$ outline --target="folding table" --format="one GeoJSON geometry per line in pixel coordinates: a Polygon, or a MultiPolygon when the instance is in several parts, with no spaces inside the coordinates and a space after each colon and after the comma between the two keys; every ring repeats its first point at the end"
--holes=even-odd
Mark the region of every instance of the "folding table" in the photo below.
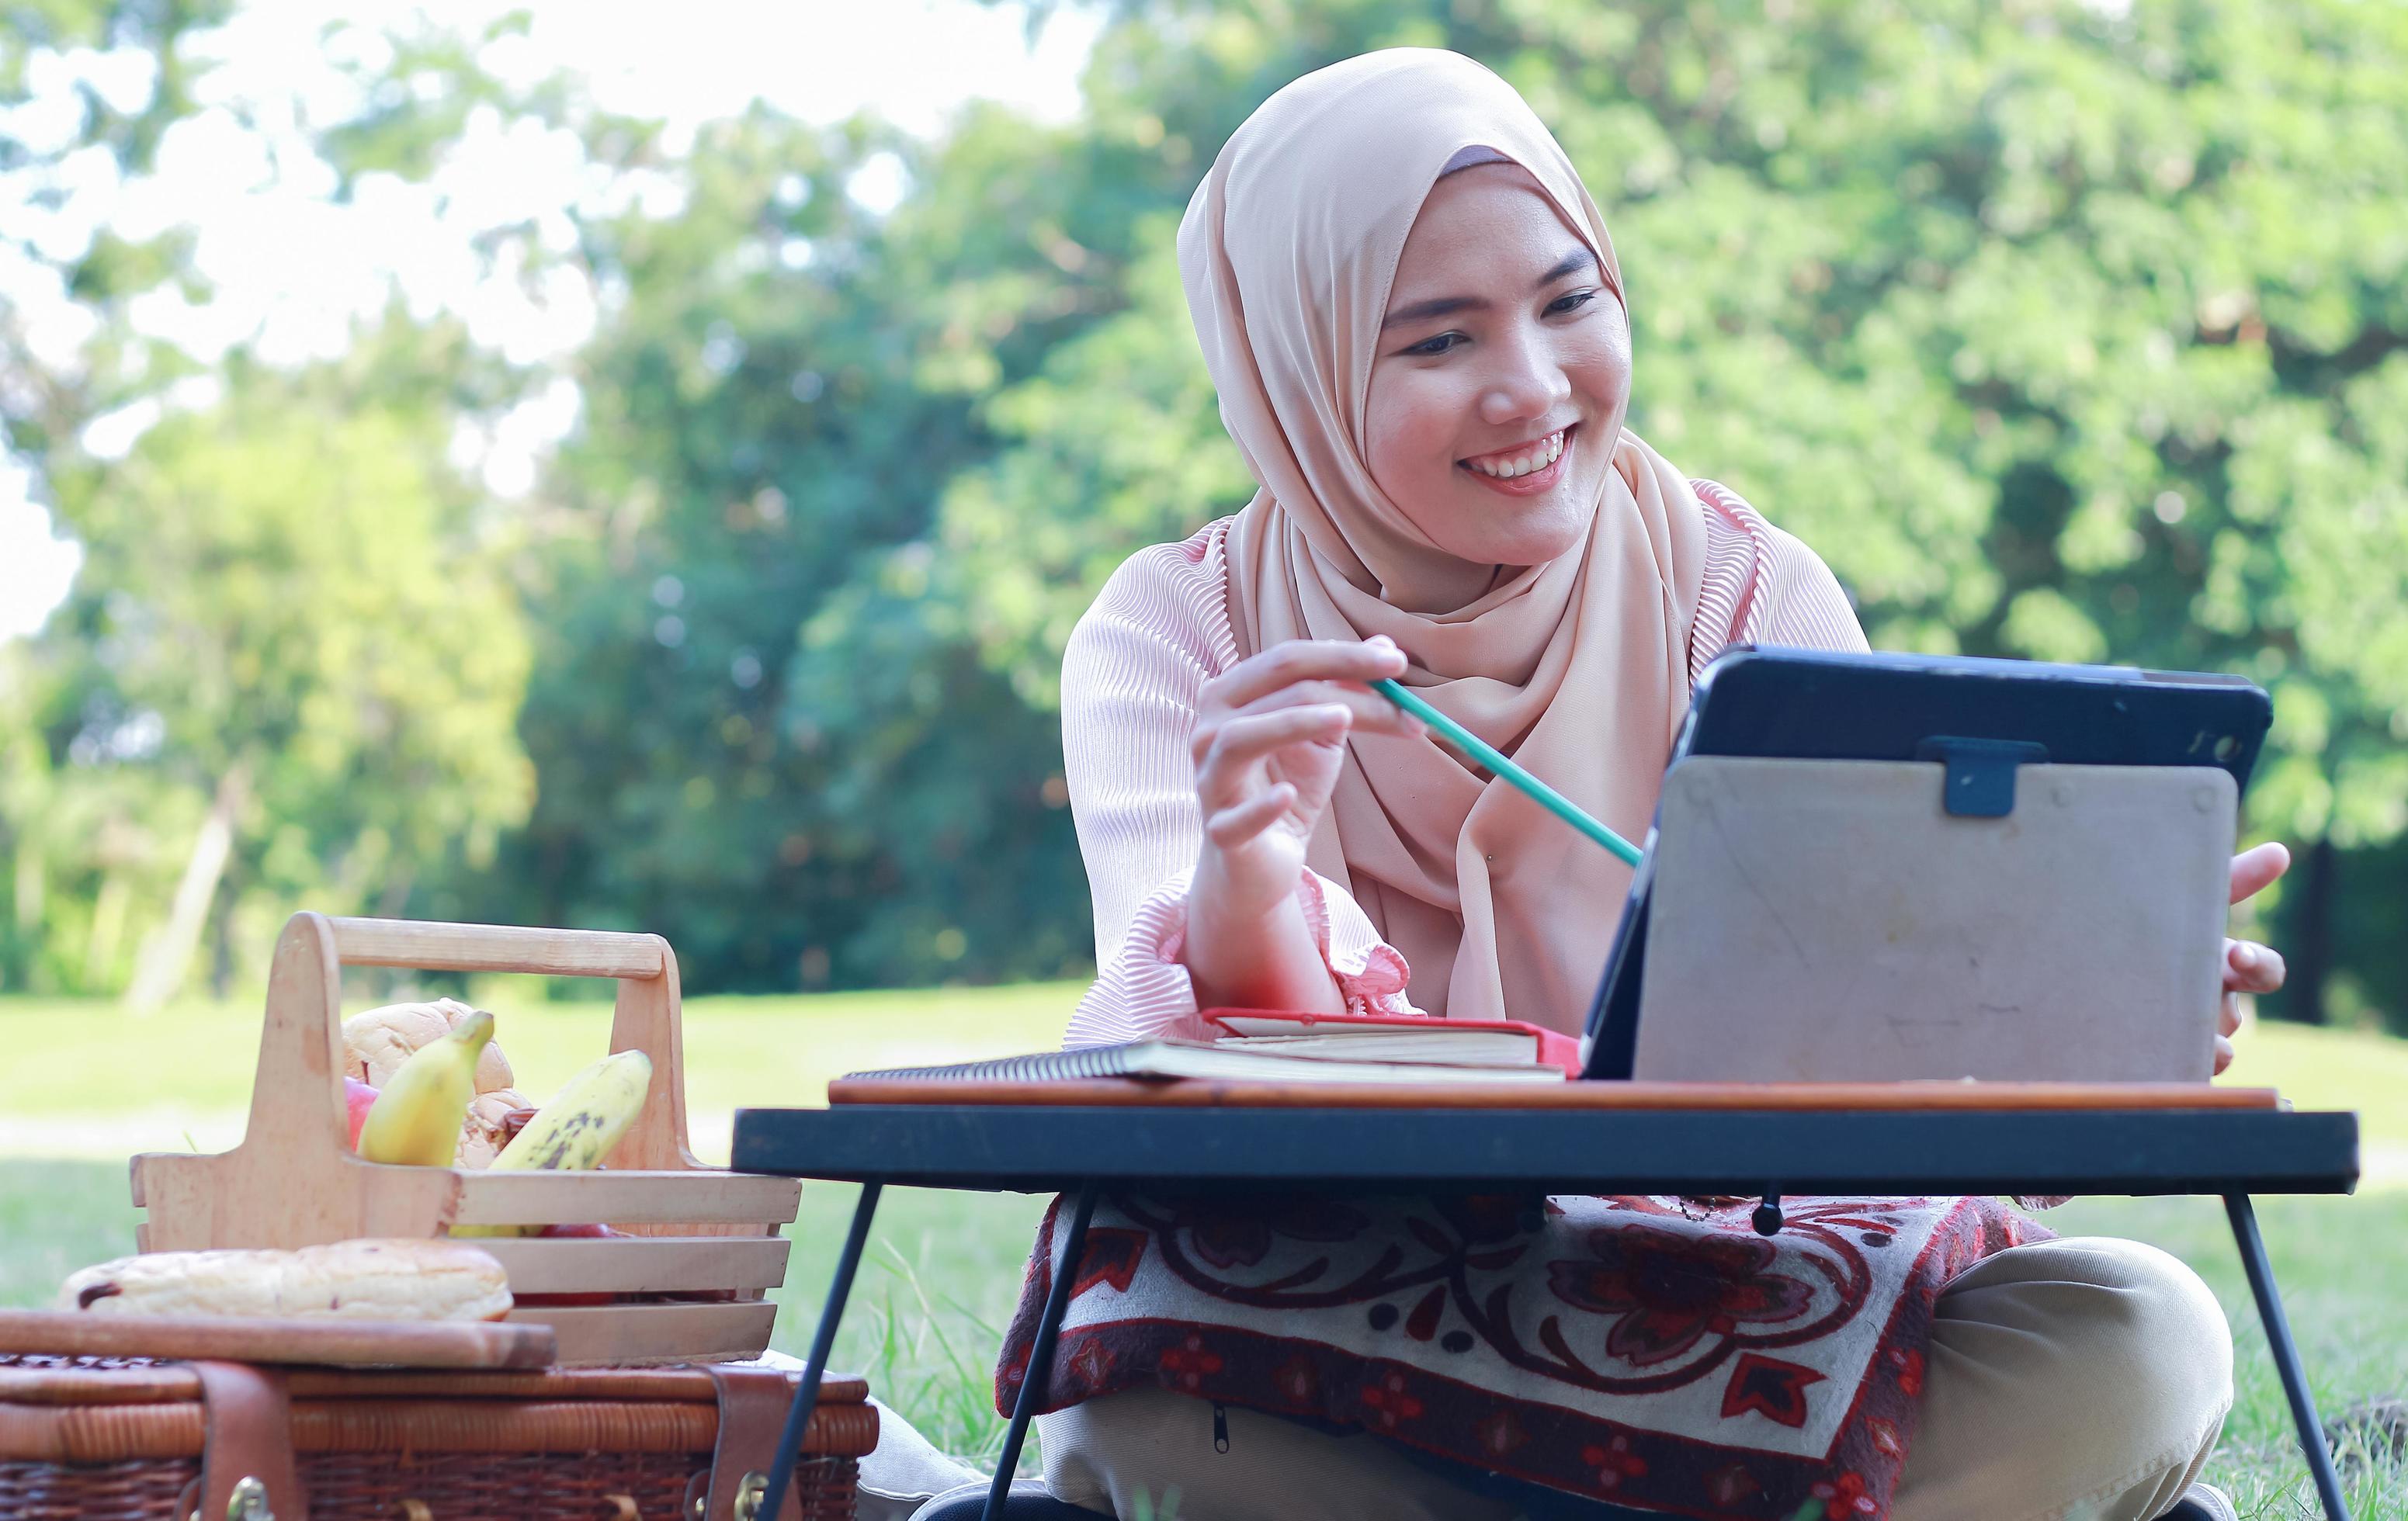
{"type": "MultiPolygon", "coordinates": [[[[1380,1086],[1101,1081],[1030,1084],[851,1080],[831,1086],[829,1108],[743,1109],[735,1119],[736,1170],[863,1185],[767,1491],[782,1496],[884,1185],[1069,1195],[1075,1201],[1065,1257],[1076,1262],[1099,1191],[1109,1187],[1180,1190],[1440,1190],[1758,1197],[1757,1230],[1777,1230],[1783,1195],[2221,1195],[2315,1485],[2329,1521],[2348,1515],[2251,1207],[2255,1193],[2349,1193],[2358,1177],[2357,1116],[2283,1109],[2272,1090],[2186,1085],[1985,1084],[1742,1085],[1602,1082],[1380,1086]]],[[[1044,1387],[1074,1272],[1055,1272],[987,1504],[996,1517],[1044,1387]]]]}

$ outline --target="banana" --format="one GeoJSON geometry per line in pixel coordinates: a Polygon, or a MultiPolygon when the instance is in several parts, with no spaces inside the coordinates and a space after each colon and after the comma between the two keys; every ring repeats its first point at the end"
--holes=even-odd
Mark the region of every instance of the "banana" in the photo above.
{"type": "MultiPolygon", "coordinates": [[[[573,1076],[549,1104],[543,1105],[486,1169],[490,1173],[523,1170],[582,1171],[598,1167],[617,1144],[641,1110],[652,1072],[651,1059],[639,1051],[624,1051],[601,1059],[573,1076]]],[[[449,1232],[453,1237],[537,1235],[542,1228],[529,1226],[454,1227],[449,1232]]]]}
{"type": "Polygon", "coordinates": [[[640,1112],[652,1075],[652,1061],[640,1051],[624,1051],[601,1059],[573,1076],[549,1104],[543,1106],[491,1163],[490,1171],[532,1170],[580,1171],[595,1168],[605,1159],[640,1112]]]}
{"type": "Polygon", "coordinates": [[[449,1167],[453,1161],[466,1108],[475,1092],[476,1063],[494,1032],[494,1016],[476,1010],[449,1034],[417,1050],[392,1074],[378,1095],[361,1129],[357,1151],[364,1159],[374,1162],[449,1167]]]}

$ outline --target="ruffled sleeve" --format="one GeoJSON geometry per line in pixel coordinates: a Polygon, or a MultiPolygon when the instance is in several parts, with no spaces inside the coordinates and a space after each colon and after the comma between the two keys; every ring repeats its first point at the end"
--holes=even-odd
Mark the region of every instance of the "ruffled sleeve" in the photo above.
{"type": "MultiPolygon", "coordinates": [[[[1194,988],[1182,961],[1188,885],[1204,835],[1189,743],[1202,685],[1238,661],[1227,609],[1225,520],[1183,542],[1144,549],[1117,571],[1071,635],[1065,656],[1062,705],[1066,779],[1093,901],[1098,976],[1070,1020],[1066,1045],[1081,1046],[1161,1035],[1203,1036],[1194,988]]],[[[1410,970],[1342,888],[1308,871],[1299,886],[1299,903],[1342,998],[1352,1011],[1418,1015],[1404,994],[1410,970]]]]}
{"type": "Polygon", "coordinates": [[[1698,605],[1690,633],[1690,675],[1694,682],[1716,655],[1732,644],[1775,644],[1834,651],[1862,652],[1870,648],[1854,609],[1835,576],[1816,553],[1796,537],[1770,524],[1737,493],[1715,482],[1701,479],[1691,482],[1704,506],[1708,547],[1698,605]]]}

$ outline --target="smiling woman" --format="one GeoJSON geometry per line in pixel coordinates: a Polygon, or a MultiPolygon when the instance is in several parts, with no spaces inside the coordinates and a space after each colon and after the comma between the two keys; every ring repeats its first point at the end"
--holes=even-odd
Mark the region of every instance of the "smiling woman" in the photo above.
{"type": "MultiPolygon", "coordinates": [[[[1686,476],[1624,426],[1634,378],[1626,286],[1604,220],[1557,142],[1501,78],[1455,53],[1396,49],[1328,67],[1282,89],[1235,133],[1191,201],[1179,238],[1187,299],[1226,426],[1260,489],[1242,513],[1125,563],[1070,639],[1062,683],[1067,777],[1096,907],[1100,974],[1070,1024],[1070,1044],[1204,1032],[1198,1007],[1222,1004],[1576,1024],[1598,972],[1629,868],[1442,749],[1367,684],[1391,678],[1625,835],[1643,835],[1698,674],[1734,641],[1864,648],[1850,604],[1818,558],[1720,486],[1686,476]]],[[[1330,1201],[1249,1235],[1263,1251],[1223,1262],[1180,1210],[1113,1199],[1096,1218],[1119,1258],[1084,1268],[1041,1407],[1049,1484],[1057,1496],[1125,1516],[1169,1486],[1196,1514],[1399,1517],[1629,1514],[1607,1500],[1684,1514],[2071,1515],[2230,1514],[2192,1485],[2231,1399],[2229,1338],[2213,1296],[2178,1261],[2131,1242],[2052,1241],[1991,1200],[1828,1200],[1819,1224],[1756,1240],[1738,1209],[1636,1199],[1474,1203],[1330,1201]]],[[[1045,1230],[997,1382],[1007,1400],[1022,1373],[1056,1247],[1045,1230]]]]}

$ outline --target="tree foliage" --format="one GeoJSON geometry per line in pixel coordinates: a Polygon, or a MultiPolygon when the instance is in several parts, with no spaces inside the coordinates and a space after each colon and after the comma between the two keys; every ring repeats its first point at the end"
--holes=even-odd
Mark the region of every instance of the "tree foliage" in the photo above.
{"type": "MultiPolygon", "coordinates": [[[[136,508],[242,474],[296,504],[308,469],[410,480],[419,550],[355,535],[336,552],[447,556],[469,543],[478,636],[368,657],[444,665],[513,638],[488,579],[506,568],[531,644],[525,690],[447,670],[492,756],[460,765],[407,855],[409,912],[659,929],[681,946],[692,986],[769,988],[1054,974],[1086,956],[1086,899],[1059,773],[1057,669],[1069,626],[1123,556],[1238,507],[1252,489],[1219,424],[1182,306],[1171,243],[1180,209],[1222,140],[1264,96],[1305,70],[1379,45],[1447,45],[1498,67],[1553,125],[1606,210],[1627,277],[1636,346],[1634,426],[1690,472],[1725,480],[1820,550],[1853,591],[1876,646],[2240,672],[2275,692],[2277,730],[2250,801],[2250,829],[2314,848],[2286,926],[2312,955],[2304,1003],[2408,1009],[2363,903],[2329,912],[2337,872],[2355,871],[2394,908],[2408,798],[2408,11],[2328,0],[2173,0],[2145,4],[1872,0],[1125,0],[1098,42],[1077,120],[1052,126],[976,106],[928,142],[864,121],[811,127],[755,107],[674,149],[649,127],[594,115],[556,84],[512,94],[476,75],[475,51],[421,38],[393,66],[456,80],[423,109],[391,89],[325,148],[346,174],[426,172],[480,106],[574,127],[593,163],[676,190],[583,213],[566,254],[603,295],[604,329],[573,364],[583,420],[530,501],[478,505],[434,462],[434,429],[509,390],[437,343],[387,341],[380,380],[279,416],[230,400],[244,445],[316,462],[282,470],[196,423],[92,480],[79,526],[96,556],[74,621],[10,689],[50,738],[0,767],[0,801],[79,770],[93,711],[155,712],[194,779],[251,718],[205,708],[206,681],[137,685],[96,577],[136,576],[136,508]],[[519,748],[537,777],[533,805],[485,868],[446,842],[510,823],[519,748]]],[[[358,835],[421,826],[329,781],[366,752],[336,744],[282,793],[310,845],[276,891],[339,878],[358,835]]],[[[208,801],[194,780],[172,805],[128,798],[121,813],[173,834],[208,801]]],[[[422,705],[425,753],[449,752],[443,716],[422,705]]],[[[265,834],[240,869],[270,880],[265,834]]]]}

